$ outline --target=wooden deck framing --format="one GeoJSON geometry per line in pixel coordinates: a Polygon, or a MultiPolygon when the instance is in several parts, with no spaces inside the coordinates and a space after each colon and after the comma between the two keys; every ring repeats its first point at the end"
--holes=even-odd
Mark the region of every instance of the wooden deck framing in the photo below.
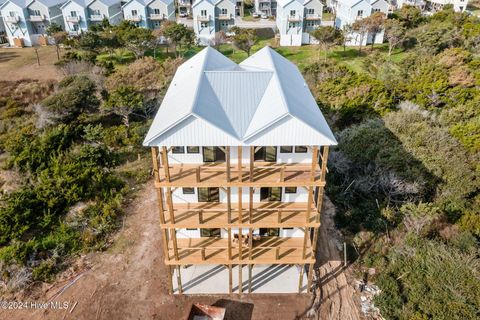
{"type": "Polygon", "coordinates": [[[225,152],[225,163],[215,163],[199,165],[180,164],[171,165],[167,162],[169,149],[152,147],[153,170],[158,201],[159,217],[164,246],[163,250],[168,273],[169,291],[173,292],[173,272],[175,268],[179,293],[183,293],[179,266],[195,264],[219,264],[228,266],[229,274],[229,293],[232,293],[233,280],[232,273],[233,265],[239,265],[239,293],[243,293],[242,282],[242,269],[244,265],[248,268],[249,279],[248,292],[251,293],[252,267],[256,264],[296,264],[302,266],[299,278],[299,293],[302,287],[305,268],[308,265],[307,288],[308,293],[311,287],[325,181],[327,170],[328,146],[324,146],[321,150],[316,146],[312,147],[312,164],[282,164],[254,161],[255,147],[250,147],[250,162],[245,166],[242,162],[242,148],[238,146],[238,162],[232,166],[230,153],[231,147],[222,148],[225,152]],[[227,203],[201,203],[173,204],[172,193],[176,187],[220,187],[226,193],[227,203]],[[304,187],[308,192],[308,199],[306,203],[265,202],[257,203],[252,202],[256,187],[304,187]],[[204,238],[178,239],[176,233],[180,228],[224,228],[227,232],[227,238],[204,238]],[[253,230],[260,228],[286,228],[293,227],[304,229],[304,238],[272,237],[253,238],[253,230]],[[238,188],[238,198],[236,203],[232,203],[231,187],[238,188]],[[248,188],[248,204],[242,201],[242,188],[248,188]],[[247,233],[241,234],[247,228],[247,233]]]}

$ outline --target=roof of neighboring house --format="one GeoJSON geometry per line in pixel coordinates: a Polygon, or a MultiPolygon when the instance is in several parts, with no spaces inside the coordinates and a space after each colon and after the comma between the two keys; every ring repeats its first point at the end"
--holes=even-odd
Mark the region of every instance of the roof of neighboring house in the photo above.
{"type": "Polygon", "coordinates": [[[365,2],[370,4],[371,3],[367,0],[339,0],[337,1],[347,6],[348,7],[353,7],[359,3],[363,1],[365,1],[365,2]]]}
{"type": "Polygon", "coordinates": [[[166,146],[177,145],[196,146],[281,145],[333,145],[337,143],[315,100],[297,67],[292,63],[269,47],[265,47],[238,65],[211,47],[207,47],[179,67],[173,79],[143,143],[146,146],[166,146]]]}
{"type": "MultiPolygon", "coordinates": [[[[196,0],[195,0],[192,6],[192,8],[196,6],[201,3],[205,2],[209,3],[214,6],[223,1],[225,0],[196,0]]],[[[226,0],[234,4],[235,5],[236,5],[236,1],[234,0],[226,0]]]]}
{"type": "Polygon", "coordinates": [[[29,6],[32,3],[36,1],[40,3],[41,3],[47,7],[50,7],[62,4],[67,0],[4,0],[0,0],[0,7],[5,4],[9,2],[13,3],[20,7],[21,8],[25,8],[29,6]]]}
{"type": "MultiPolygon", "coordinates": [[[[151,3],[155,1],[156,0],[129,0],[125,2],[125,4],[121,7],[124,7],[129,3],[136,1],[145,6],[147,6],[151,3]]],[[[174,0],[157,0],[164,3],[167,5],[168,5],[174,2],[174,0]]]]}

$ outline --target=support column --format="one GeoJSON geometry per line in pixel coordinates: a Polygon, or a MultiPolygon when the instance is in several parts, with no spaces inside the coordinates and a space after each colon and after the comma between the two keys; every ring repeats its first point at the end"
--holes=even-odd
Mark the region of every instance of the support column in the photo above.
{"type": "Polygon", "coordinates": [[[322,164],[321,171],[321,176],[320,178],[322,182],[325,181],[326,175],[328,158],[329,150],[329,146],[323,146],[322,164]]]}
{"type": "Polygon", "coordinates": [[[225,150],[226,158],[226,178],[227,182],[230,182],[231,180],[231,167],[230,152],[230,148],[228,145],[225,150]]]}
{"type": "Polygon", "coordinates": [[[298,289],[298,293],[301,293],[302,291],[303,279],[305,264],[301,264],[301,268],[299,278],[298,289]]]}
{"type": "Polygon", "coordinates": [[[171,181],[170,176],[169,166],[168,157],[168,152],[166,147],[164,145],[162,148],[162,153],[163,163],[165,174],[166,181],[169,182],[171,181]]]}
{"type": "Polygon", "coordinates": [[[227,220],[228,224],[230,224],[232,223],[231,208],[231,187],[227,187],[227,220]]]}
{"type": "Polygon", "coordinates": [[[177,282],[179,294],[183,294],[183,290],[182,286],[181,275],[180,271],[181,269],[179,265],[176,266],[177,272],[177,282]]]}
{"type": "Polygon", "coordinates": [[[240,264],[238,265],[239,271],[239,282],[238,286],[239,294],[242,294],[243,292],[243,285],[242,281],[243,283],[242,276],[242,265],[240,264]]]}
{"type": "Polygon", "coordinates": [[[170,265],[166,265],[167,269],[167,278],[168,290],[169,294],[173,294],[173,284],[172,273],[172,269],[170,265]]]}
{"type": "Polygon", "coordinates": [[[307,293],[311,292],[312,286],[312,282],[314,269],[314,265],[312,262],[309,266],[307,282],[307,293]]]}
{"type": "Polygon", "coordinates": [[[248,293],[251,293],[252,291],[252,274],[253,264],[249,264],[248,266],[249,270],[249,278],[248,289],[248,293]]]}
{"type": "Polygon", "coordinates": [[[228,265],[229,273],[229,294],[230,294],[234,293],[232,291],[233,284],[232,269],[232,264],[230,264],[228,265]]]}

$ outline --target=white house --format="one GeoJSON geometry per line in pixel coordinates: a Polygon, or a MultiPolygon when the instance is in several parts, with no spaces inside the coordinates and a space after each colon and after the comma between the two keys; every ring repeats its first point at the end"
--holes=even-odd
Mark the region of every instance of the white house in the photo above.
{"type": "Polygon", "coordinates": [[[307,44],[312,42],[315,40],[310,36],[309,32],[320,26],[323,9],[323,4],[318,0],[279,0],[277,6],[277,13],[276,22],[280,37],[280,46],[299,46],[302,44],[307,44]]]}
{"type": "Polygon", "coordinates": [[[397,0],[397,8],[401,8],[406,5],[415,6],[419,8],[423,11],[434,13],[442,10],[445,5],[449,4],[453,5],[454,11],[459,12],[464,12],[466,9],[468,4],[468,0],[424,0],[426,1],[420,0],[397,0]]]}
{"type": "Polygon", "coordinates": [[[92,0],[87,3],[87,12],[88,16],[87,18],[89,26],[95,24],[100,24],[104,19],[108,20],[110,24],[114,25],[120,23],[123,19],[123,15],[122,8],[120,0],[92,0]]]}
{"type": "MultiPolygon", "coordinates": [[[[376,12],[382,12],[387,16],[390,5],[386,0],[332,0],[331,4],[336,16],[335,25],[338,29],[342,29],[352,25],[356,21],[367,17],[376,12]]],[[[346,44],[350,46],[357,46],[361,44],[364,45],[372,43],[383,43],[384,30],[375,34],[369,34],[362,36],[356,32],[352,31],[347,38],[346,44]]]]}
{"type": "Polygon", "coordinates": [[[52,22],[64,27],[63,19],[60,7],[64,0],[8,0],[0,6],[1,14],[4,20],[5,29],[10,45],[15,45],[15,39],[22,41],[24,46],[29,46],[46,43],[46,30],[52,22]]]}
{"type": "Polygon", "coordinates": [[[193,5],[192,9],[193,15],[193,28],[200,44],[205,45],[214,43],[215,39],[215,34],[220,31],[228,32],[231,27],[235,25],[236,7],[236,2],[233,0],[197,0],[193,5]]]}
{"type": "Polygon", "coordinates": [[[306,292],[309,286],[302,280],[305,264],[309,265],[309,280],[312,275],[315,249],[310,244],[310,234],[316,239],[321,205],[329,146],[337,143],[313,96],[296,66],[269,47],[263,48],[238,65],[211,47],[207,47],[178,68],[144,141],[144,146],[151,147],[156,179],[155,186],[159,201],[161,229],[169,232],[163,234],[168,270],[175,266],[178,279],[177,293],[226,293],[234,291],[242,292],[242,279],[248,279],[249,292],[306,292]],[[271,281],[263,281],[264,285],[250,286],[265,277],[264,270],[280,268],[284,271],[271,274],[271,281]],[[212,266],[222,275],[217,278],[204,277],[212,266]],[[180,278],[186,276],[192,282],[199,282],[194,286],[182,284],[180,278]],[[238,285],[232,282],[232,271],[238,273],[238,285]],[[200,285],[207,278],[216,285],[200,285]],[[179,266],[191,264],[196,266],[185,269],[179,266]]]}
{"type": "Polygon", "coordinates": [[[139,27],[154,29],[160,28],[162,22],[168,20],[175,21],[175,6],[173,0],[128,0],[122,7],[124,15],[124,19],[130,21],[139,27]]]}
{"type": "Polygon", "coordinates": [[[88,18],[89,18],[87,6],[90,0],[67,0],[61,7],[62,12],[64,21],[65,29],[69,34],[74,35],[79,34],[88,30],[89,22],[88,18]]]}
{"type": "Polygon", "coordinates": [[[276,16],[277,14],[277,9],[278,3],[277,5],[277,0],[255,0],[254,4],[255,6],[255,12],[263,15],[270,16],[276,16]]]}

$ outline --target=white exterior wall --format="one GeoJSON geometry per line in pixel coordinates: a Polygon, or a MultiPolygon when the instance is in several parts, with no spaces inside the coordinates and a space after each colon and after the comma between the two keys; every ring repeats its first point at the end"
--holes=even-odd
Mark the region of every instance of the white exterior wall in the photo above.
{"type": "Polygon", "coordinates": [[[232,18],[229,20],[223,20],[215,19],[216,25],[216,30],[220,31],[221,30],[225,31],[223,32],[228,32],[231,27],[234,26],[235,22],[235,3],[229,0],[223,0],[219,2],[218,2],[215,7],[215,16],[217,17],[222,13],[222,9],[225,9],[227,11],[227,15],[231,15],[232,18]]]}
{"type": "Polygon", "coordinates": [[[302,43],[303,23],[304,9],[303,5],[296,1],[288,3],[285,7],[277,6],[277,16],[276,21],[277,27],[279,31],[280,37],[280,46],[300,46],[302,43]],[[295,17],[300,19],[297,21],[290,21],[288,20],[291,15],[291,11],[295,11],[295,17]]]}
{"type": "Polygon", "coordinates": [[[215,36],[216,31],[215,14],[215,6],[208,1],[204,0],[198,0],[193,7],[193,25],[194,31],[198,39],[200,45],[207,45],[211,43],[215,36]],[[206,16],[210,18],[208,22],[203,22],[206,26],[202,26],[202,22],[198,20],[198,17],[201,16],[202,10],[206,10],[206,16]]]}
{"type": "Polygon", "coordinates": [[[78,25],[79,32],[86,32],[88,29],[88,18],[87,9],[75,2],[71,1],[67,3],[62,7],[62,14],[64,19],[65,31],[73,33],[75,28],[74,25],[78,25]],[[72,12],[76,12],[77,17],[79,17],[79,23],[67,21],[67,18],[72,15],[72,12]]]}
{"type": "Polygon", "coordinates": [[[149,21],[148,25],[152,29],[157,29],[161,27],[161,25],[165,20],[152,20],[150,19],[150,15],[153,14],[155,9],[159,9],[160,13],[160,14],[165,16],[167,21],[168,20],[173,21],[175,21],[175,7],[174,2],[171,3],[167,5],[163,2],[158,0],[156,0],[152,2],[147,6],[147,21],[149,21]]]}

